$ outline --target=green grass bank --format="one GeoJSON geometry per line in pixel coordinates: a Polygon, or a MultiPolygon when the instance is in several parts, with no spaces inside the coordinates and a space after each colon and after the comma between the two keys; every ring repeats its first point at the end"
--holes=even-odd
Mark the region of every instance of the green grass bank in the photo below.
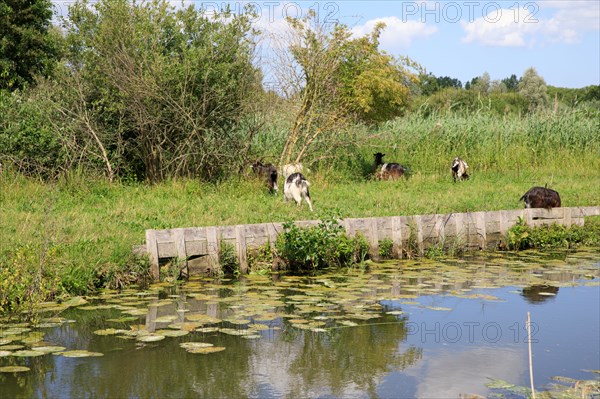
{"type": "MultiPolygon", "coordinates": [[[[563,206],[600,205],[600,137],[597,120],[570,113],[562,118],[547,116],[506,119],[480,116],[464,117],[457,116],[420,118],[413,116],[382,126],[376,131],[357,128],[354,132],[356,148],[310,164],[311,171],[305,174],[310,182],[315,213],[283,201],[282,195],[269,195],[264,185],[247,172],[234,174],[218,183],[208,183],[193,179],[170,180],[156,185],[127,182],[112,182],[72,172],[51,183],[24,177],[6,166],[0,176],[0,312],[19,310],[32,301],[43,301],[57,296],[89,293],[101,287],[120,288],[139,281],[148,274],[145,260],[135,258],[131,252],[133,245],[144,243],[145,230],[177,227],[223,225],[326,218],[332,215],[344,217],[364,217],[496,210],[521,208],[520,196],[533,185],[547,185],[559,191],[563,206]],[[409,178],[391,182],[373,180],[372,154],[378,151],[386,152],[386,161],[406,164],[412,170],[409,178]],[[455,156],[461,156],[469,162],[471,179],[454,184],[450,174],[450,161],[455,156]]],[[[255,151],[267,155],[267,147],[260,149],[267,133],[277,143],[274,129],[258,135],[255,151]]]]}

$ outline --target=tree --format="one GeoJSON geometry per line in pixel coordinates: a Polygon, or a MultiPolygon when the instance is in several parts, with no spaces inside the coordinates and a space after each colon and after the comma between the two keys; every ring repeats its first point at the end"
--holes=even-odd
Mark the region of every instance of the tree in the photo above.
{"type": "Polygon", "coordinates": [[[436,92],[440,89],[438,78],[434,77],[436,76],[430,72],[431,73],[425,74],[424,73],[419,75],[419,87],[423,96],[428,96],[436,92]]]}
{"type": "Polygon", "coordinates": [[[285,95],[294,113],[292,125],[280,157],[280,164],[300,161],[312,145],[319,142],[329,150],[343,144],[336,133],[350,122],[378,123],[400,115],[407,104],[410,94],[409,86],[416,81],[416,75],[408,70],[416,65],[408,59],[396,59],[378,49],[379,43],[378,39],[384,24],[378,24],[370,35],[352,39],[350,30],[344,25],[321,22],[312,10],[303,19],[287,18],[291,33],[287,46],[279,46],[284,49],[278,54],[279,66],[277,73],[280,87],[286,88],[285,95]]]}
{"type": "Polygon", "coordinates": [[[58,33],[51,29],[52,5],[51,0],[2,0],[0,4],[0,89],[7,89],[11,91],[22,88],[28,84],[32,83],[37,74],[46,75],[50,74],[58,58],[60,46],[58,33]]]}
{"type": "Polygon", "coordinates": [[[378,23],[371,34],[358,38],[346,41],[342,48],[342,59],[338,74],[341,86],[340,97],[342,109],[346,106],[350,115],[357,121],[369,124],[374,124],[390,120],[401,115],[407,106],[410,96],[410,86],[417,82],[418,78],[412,71],[421,67],[407,58],[395,58],[378,49],[380,35],[386,25],[382,23],[378,23]]]}
{"type": "Polygon", "coordinates": [[[132,175],[155,182],[169,177],[186,176],[215,179],[231,168],[237,167],[252,127],[245,131],[240,127],[249,119],[248,112],[259,83],[257,69],[252,63],[254,48],[249,14],[234,15],[228,12],[208,17],[192,6],[175,9],[168,0],[151,0],[137,3],[126,0],[101,0],[93,5],[86,0],[81,0],[70,7],[69,18],[65,23],[68,47],[67,62],[61,72],[62,85],[57,87],[56,108],[66,119],[74,122],[64,131],[64,140],[70,143],[73,152],[101,161],[109,178],[118,173],[132,175]]]}
{"type": "Polygon", "coordinates": [[[537,71],[532,67],[525,71],[518,85],[518,92],[528,100],[530,105],[530,109],[540,108],[548,104],[547,86],[543,78],[537,74],[537,71]]]}
{"type": "Polygon", "coordinates": [[[465,88],[478,92],[482,94],[487,94],[490,89],[491,78],[488,72],[485,72],[480,76],[472,79],[468,88],[465,88]]]}
{"type": "Polygon", "coordinates": [[[450,88],[461,89],[462,87],[462,83],[459,79],[453,78],[446,76],[442,76],[444,77],[438,77],[437,79],[438,85],[440,89],[445,88],[450,88]]]}
{"type": "Polygon", "coordinates": [[[514,92],[516,92],[518,88],[519,81],[516,75],[514,74],[510,74],[512,75],[508,78],[502,79],[502,84],[503,82],[505,86],[507,90],[507,91],[514,92]]]}

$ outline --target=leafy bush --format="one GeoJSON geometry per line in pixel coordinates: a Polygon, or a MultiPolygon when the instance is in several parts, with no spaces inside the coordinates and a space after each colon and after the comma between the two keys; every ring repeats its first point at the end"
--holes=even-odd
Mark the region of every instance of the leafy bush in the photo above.
{"type": "Polygon", "coordinates": [[[391,239],[387,238],[386,239],[380,240],[379,243],[379,255],[381,258],[388,259],[392,257],[393,253],[393,242],[391,239]]]}
{"type": "Polygon", "coordinates": [[[56,175],[65,162],[65,152],[59,137],[54,131],[49,122],[51,116],[51,112],[47,104],[42,100],[24,95],[18,92],[11,93],[0,91],[0,136],[0,162],[12,163],[22,173],[32,176],[50,177],[56,175]]]}
{"type": "Polygon", "coordinates": [[[56,252],[54,248],[42,248],[31,244],[20,246],[13,251],[0,253],[0,313],[17,314],[26,318],[35,318],[35,305],[53,298],[61,284],[57,273],[56,252]]]}
{"type": "Polygon", "coordinates": [[[369,250],[369,245],[367,239],[361,233],[357,233],[354,238],[354,243],[355,261],[359,263],[363,263],[367,259],[369,250]]]}
{"type": "Polygon", "coordinates": [[[235,246],[230,243],[225,241],[221,241],[219,252],[219,261],[222,272],[227,275],[235,275],[240,273],[240,264],[236,254],[235,246]]]}
{"type": "Polygon", "coordinates": [[[256,248],[249,248],[247,252],[247,256],[248,266],[250,273],[264,274],[270,272],[274,261],[274,257],[270,242],[268,242],[263,245],[256,248]]]}
{"type": "Polygon", "coordinates": [[[568,228],[562,225],[555,224],[536,227],[531,227],[525,224],[524,220],[521,217],[517,222],[509,231],[507,237],[508,245],[509,249],[518,250],[533,248],[545,249],[556,248],[573,248],[580,245],[589,246],[595,246],[600,245],[600,218],[591,217],[587,219],[585,226],[579,226],[575,225],[568,228]]]}
{"type": "Polygon", "coordinates": [[[278,236],[276,243],[277,254],[290,271],[297,272],[310,272],[330,266],[349,266],[354,263],[358,252],[364,250],[363,245],[354,239],[349,237],[335,219],[322,220],[317,226],[305,228],[298,227],[291,220],[283,224],[284,232],[278,236]]]}

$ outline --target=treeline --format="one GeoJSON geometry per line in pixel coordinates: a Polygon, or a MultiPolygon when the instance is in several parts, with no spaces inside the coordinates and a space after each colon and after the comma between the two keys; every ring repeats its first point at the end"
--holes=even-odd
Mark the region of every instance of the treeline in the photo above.
{"type": "Polygon", "coordinates": [[[50,0],[25,1],[0,4],[0,36],[0,163],[24,174],[50,179],[75,170],[116,179],[156,182],[183,175],[213,182],[241,169],[252,158],[271,156],[276,163],[330,159],[352,151],[366,139],[364,132],[374,132],[386,122],[412,114],[427,118],[449,113],[521,116],[576,107],[584,110],[583,115],[597,116],[600,102],[600,85],[577,90],[548,87],[532,67],[519,78],[514,75],[501,81],[491,81],[487,73],[464,84],[456,79],[426,74],[421,66],[406,57],[394,57],[379,50],[379,37],[385,25],[379,24],[365,37],[353,38],[345,25],[325,25],[313,12],[301,19],[287,19],[287,34],[273,39],[271,63],[261,65],[256,58],[258,44],[266,38],[252,26],[252,8],[236,14],[225,11],[210,17],[194,6],[175,8],[166,0],[132,3],[126,0],[77,1],[70,6],[68,16],[53,26],[50,0]],[[265,90],[263,72],[268,70],[271,87],[265,90]]]}
{"type": "Polygon", "coordinates": [[[514,73],[509,77],[499,80],[492,81],[488,73],[475,77],[463,85],[460,80],[446,76],[437,77],[431,73],[420,75],[418,83],[413,91],[415,95],[411,110],[428,116],[432,114],[451,112],[469,113],[486,111],[498,116],[504,116],[508,114],[514,114],[522,116],[541,111],[551,111],[555,113],[566,108],[578,108],[589,111],[593,114],[600,109],[600,85],[592,85],[582,88],[561,88],[547,85],[541,76],[532,68],[528,68],[519,79],[514,73]]]}

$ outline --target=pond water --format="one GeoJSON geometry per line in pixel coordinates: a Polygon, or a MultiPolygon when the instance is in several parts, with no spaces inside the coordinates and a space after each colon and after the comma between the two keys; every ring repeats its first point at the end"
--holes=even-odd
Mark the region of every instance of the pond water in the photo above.
{"type": "Polygon", "coordinates": [[[466,258],[434,261],[427,259],[372,263],[365,268],[335,270],[311,277],[276,275],[251,275],[240,280],[195,279],[178,286],[160,284],[143,291],[105,292],[96,297],[78,298],[62,305],[48,304],[37,325],[0,323],[0,374],[0,397],[8,398],[378,398],[528,397],[529,369],[526,315],[531,313],[532,331],[533,372],[536,390],[576,397],[591,397],[600,393],[600,253],[580,251],[574,253],[540,254],[531,252],[476,255],[466,258]],[[11,366],[23,366],[22,372],[12,371],[11,366]]]}

